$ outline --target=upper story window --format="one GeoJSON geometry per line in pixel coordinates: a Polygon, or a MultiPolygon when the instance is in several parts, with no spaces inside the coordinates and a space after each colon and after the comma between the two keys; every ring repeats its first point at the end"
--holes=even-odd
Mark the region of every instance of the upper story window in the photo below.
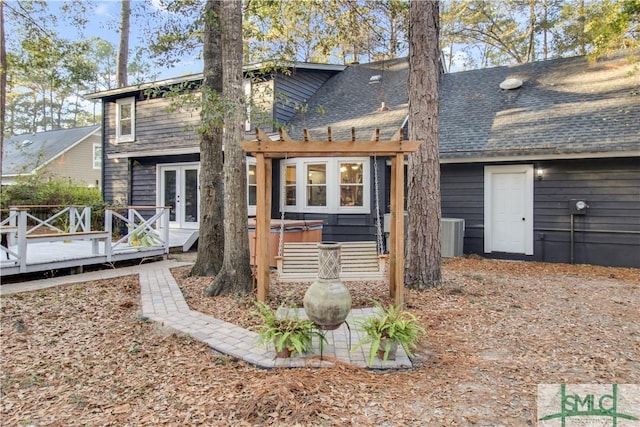
{"type": "Polygon", "coordinates": [[[247,195],[248,215],[252,216],[256,215],[257,193],[256,158],[247,157],[247,195]]]}
{"type": "Polygon", "coordinates": [[[285,211],[298,212],[331,213],[370,213],[370,158],[300,158],[284,160],[282,164],[284,169],[281,187],[281,202],[285,207],[285,211]]]}
{"type": "Polygon", "coordinates": [[[135,98],[133,97],[116,100],[116,142],[130,142],[135,140],[135,98]]]}
{"type": "Polygon", "coordinates": [[[93,169],[101,169],[102,165],[102,148],[101,144],[95,143],[97,144],[93,144],[93,169]]]}

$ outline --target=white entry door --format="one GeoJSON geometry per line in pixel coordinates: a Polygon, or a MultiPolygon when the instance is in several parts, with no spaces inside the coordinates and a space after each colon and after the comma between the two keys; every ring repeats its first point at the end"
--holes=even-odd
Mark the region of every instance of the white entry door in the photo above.
{"type": "Polygon", "coordinates": [[[160,165],[158,168],[158,186],[159,206],[171,206],[170,219],[170,227],[175,228],[199,228],[199,166],[196,162],[187,164],[173,165],[160,165]]]}
{"type": "Polygon", "coordinates": [[[484,179],[485,196],[484,205],[484,242],[485,252],[500,252],[533,255],[533,165],[512,165],[510,166],[485,166],[484,179]]]}

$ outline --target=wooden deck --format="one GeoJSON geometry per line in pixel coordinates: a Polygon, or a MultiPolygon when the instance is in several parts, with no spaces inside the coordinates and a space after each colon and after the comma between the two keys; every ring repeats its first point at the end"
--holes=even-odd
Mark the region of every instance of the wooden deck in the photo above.
{"type": "Polygon", "coordinates": [[[44,217],[37,217],[35,206],[19,206],[12,209],[0,222],[0,232],[6,237],[0,245],[0,277],[65,269],[113,263],[130,260],[150,258],[167,255],[172,244],[171,235],[178,242],[174,245],[184,245],[185,237],[194,234],[182,231],[174,233],[168,228],[169,208],[150,206],[105,209],[104,230],[90,230],[91,214],[87,207],[62,207],[59,211],[44,217]],[[64,230],[59,227],[60,222],[65,224],[64,230]]]}

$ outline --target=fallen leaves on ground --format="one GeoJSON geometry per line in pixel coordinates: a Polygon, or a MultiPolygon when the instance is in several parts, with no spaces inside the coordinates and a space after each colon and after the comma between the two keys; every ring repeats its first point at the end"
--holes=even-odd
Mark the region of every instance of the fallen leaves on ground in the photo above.
{"type": "MultiPolygon", "coordinates": [[[[443,261],[443,285],[434,289],[407,292],[407,307],[418,316],[429,335],[416,353],[415,368],[406,371],[374,372],[339,363],[333,368],[311,368],[262,370],[211,351],[207,346],[188,337],[172,334],[139,316],[139,287],[137,277],[131,276],[3,296],[0,322],[2,345],[0,356],[1,380],[0,422],[4,425],[177,425],[275,425],[398,426],[535,425],[537,383],[640,383],[640,272],[636,269],[484,260],[479,258],[456,258],[443,261]]],[[[257,322],[250,297],[203,297],[202,291],[210,279],[187,277],[188,268],[173,271],[191,308],[246,327],[253,327],[257,322]]],[[[388,302],[386,283],[350,282],[354,306],[368,305],[371,298],[388,302]]],[[[270,303],[275,306],[284,299],[299,305],[307,285],[272,282],[270,303]]]]}

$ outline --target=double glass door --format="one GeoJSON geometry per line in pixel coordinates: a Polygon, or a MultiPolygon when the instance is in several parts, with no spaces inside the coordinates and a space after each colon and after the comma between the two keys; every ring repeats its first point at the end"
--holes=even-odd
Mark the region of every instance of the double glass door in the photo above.
{"type": "Polygon", "coordinates": [[[164,165],[159,167],[159,204],[162,206],[171,206],[170,219],[170,227],[175,228],[198,228],[199,224],[199,166],[196,162],[192,164],[170,165],[164,165]]]}

